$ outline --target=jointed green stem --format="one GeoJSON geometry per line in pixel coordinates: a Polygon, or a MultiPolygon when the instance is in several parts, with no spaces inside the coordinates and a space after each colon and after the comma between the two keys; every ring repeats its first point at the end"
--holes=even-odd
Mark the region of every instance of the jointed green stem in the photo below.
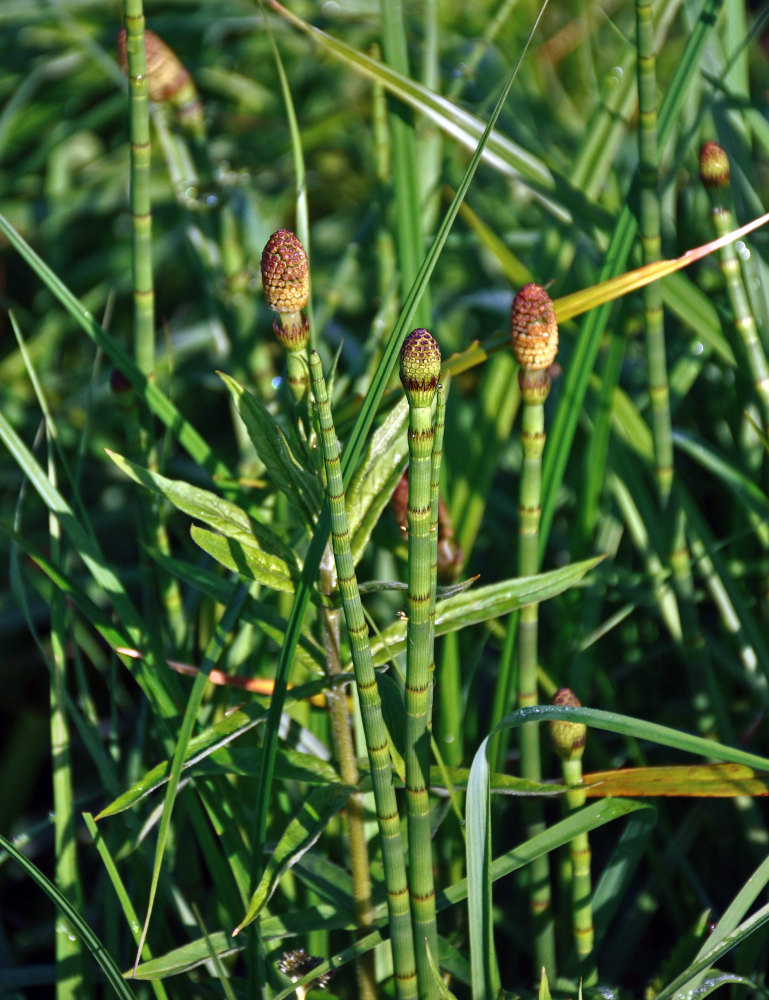
{"type": "Polygon", "coordinates": [[[415,946],[421,997],[434,995],[433,979],[425,952],[425,942],[437,961],[437,943],[429,794],[429,733],[434,665],[433,656],[434,579],[437,562],[431,529],[432,515],[431,493],[433,430],[431,405],[410,407],[409,432],[408,573],[408,624],[406,690],[406,745],[405,754],[409,855],[409,882],[414,922],[415,946]]]}
{"type": "Polygon", "coordinates": [[[138,366],[145,375],[151,375],[154,365],[154,295],[151,246],[152,242],[151,226],[150,175],[151,152],[144,28],[145,24],[142,0],[125,0],[126,44],[128,59],[130,106],[130,201],[132,225],[132,263],[134,310],[134,354],[138,366]]]}
{"type": "Polygon", "coordinates": [[[412,1000],[418,994],[404,852],[388,747],[388,737],[370,649],[368,632],[356,579],[348,529],[338,447],[320,359],[316,352],[310,352],[310,369],[320,425],[320,437],[325,465],[331,518],[331,536],[359,698],[382,848],[396,984],[399,1000],[412,1000]]]}
{"type": "MultiPolygon", "coordinates": [[[[370,863],[363,812],[362,794],[355,794],[350,797],[344,811],[346,817],[353,891],[359,938],[373,929],[374,909],[371,892],[370,863]]],[[[359,772],[356,759],[350,715],[348,709],[346,692],[342,686],[332,684],[326,692],[326,698],[340,774],[343,782],[353,788],[359,784],[359,772]]],[[[338,608],[322,608],[323,635],[327,674],[332,677],[342,672],[339,635],[341,614],[338,608]]],[[[370,950],[357,961],[359,995],[362,1000],[375,1000],[377,994],[374,953],[370,950]]],[[[319,573],[323,594],[330,595],[334,590],[332,550],[328,547],[319,573]]]]}
{"type": "MultiPolygon", "coordinates": [[[[637,41],[638,53],[637,66],[640,126],[639,131],[639,224],[644,265],[659,260],[661,255],[660,224],[660,207],[658,185],[658,152],[655,47],[651,0],[636,0],[637,41]]],[[[643,289],[648,373],[657,482],[661,503],[666,504],[673,481],[673,450],[661,285],[654,281],[643,289]]]]}
{"type": "MultiPolygon", "coordinates": [[[[765,433],[769,433],[769,367],[759,336],[744,284],[741,268],[733,244],[729,244],[720,250],[720,264],[734,316],[735,328],[742,341],[748,365],[759,402],[765,433]]],[[[700,154],[701,175],[711,201],[713,226],[718,236],[722,236],[731,231],[735,225],[729,199],[729,162],[726,152],[715,143],[705,143],[700,154]]]]}
{"type": "MultiPolygon", "coordinates": [[[[523,398],[521,441],[523,450],[519,515],[520,528],[518,570],[523,577],[538,572],[539,525],[541,513],[541,465],[546,435],[544,427],[544,401],[549,390],[550,378],[546,370],[522,370],[520,378],[523,398]]],[[[537,969],[545,968],[550,979],[555,977],[555,951],[549,866],[547,857],[543,856],[530,864],[530,903],[534,934],[534,949],[537,969]]],[[[519,679],[518,708],[530,707],[537,704],[538,604],[531,604],[521,610],[518,625],[519,679]]],[[[520,728],[521,776],[536,781],[542,778],[538,725],[529,722],[520,728]]],[[[528,838],[542,832],[545,828],[543,805],[533,798],[524,802],[524,815],[528,838]]]]}

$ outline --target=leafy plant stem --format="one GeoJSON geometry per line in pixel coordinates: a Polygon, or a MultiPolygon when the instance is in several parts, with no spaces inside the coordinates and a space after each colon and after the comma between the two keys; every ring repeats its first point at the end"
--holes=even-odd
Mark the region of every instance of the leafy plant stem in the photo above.
{"type": "Polygon", "coordinates": [[[368,630],[358,589],[349,536],[339,451],[321,362],[317,352],[310,353],[310,369],[320,428],[320,437],[326,471],[328,499],[331,517],[331,537],[354,668],[369,762],[382,850],[396,986],[400,1000],[413,1000],[417,995],[417,982],[404,852],[388,746],[388,737],[369,643],[368,630]]]}

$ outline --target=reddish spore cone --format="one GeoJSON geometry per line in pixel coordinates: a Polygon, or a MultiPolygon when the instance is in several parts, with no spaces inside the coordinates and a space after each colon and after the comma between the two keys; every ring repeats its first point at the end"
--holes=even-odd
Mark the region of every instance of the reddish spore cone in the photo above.
{"type": "Polygon", "coordinates": [[[558,350],[558,329],[553,301],[543,287],[534,283],[528,283],[515,296],[511,312],[511,337],[515,358],[522,369],[535,370],[546,370],[552,365],[558,350]]]}
{"type": "Polygon", "coordinates": [[[282,228],[272,235],[265,246],[261,260],[261,269],[265,298],[270,308],[279,313],[286,314],[297,312],[306,306],[309,296],[309,265],[304,248],[295,234],[288,230],[282,228]]]}
{"type": "Polygon", "coordinates": [[[419,407],[429,405],[432,401],[439,381],[441,366],[441,353],[437,342],[427,330],[419,328],[412,331],[406,338],[401,349],[400,358],[400,379],[411,405],[419,407]]]}
{"type": "Polygon", "coordinates": [[[727,187],[730,180],[730,165],[727,153],[719,144],[713,141],[706,141],[701,148],[699,155],[699,167],[701,181],[706,188],[714,189],[727,187]]]}
{"type": "MultiPolygon", "coordinates": [[[[565,761],[581,759],[585,748],[587,728],[585,724],[566,720],[554,720],[549,725],[551,741],[555,752],[565,761]]],[[[557,691],[552,700],[551,704],[555,706],[581,707],[581,702],[570,688],[562,688],[557,691]]]]}

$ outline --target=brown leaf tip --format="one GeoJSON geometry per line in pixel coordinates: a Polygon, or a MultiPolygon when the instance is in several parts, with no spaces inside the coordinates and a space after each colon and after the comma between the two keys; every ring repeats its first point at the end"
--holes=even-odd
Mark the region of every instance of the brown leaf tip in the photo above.
{"type": "Polygon", "coordinates": [[[511,312],[511,332],[513,351],[519,366],[524,369],[537,370],[549,369],[555,358],[558,348],[558,329],[553,301],[543,287],[534,283],[528,283],[515,296],[511,312]]]}
{"type": "Polygon", "coordinates": [[[701,181],[706,188],[714,189],[726,187],[730,180],[730,167],[728,155],[724,149],[714,141],[706,141],[701,148],[699,155],[699,167],[701,181]]]}
{"type": "Polygon", "coordinates": [[[289,230],[281,229],[272,235],[265,246],[261,260],[261,270],[265,297],[270,308],[279,313],[294,313],[305,307],[309,297],[309,266],[305,250],[296,235],[289,230]]]}
{"type": "MultiPolygon", "coordinates": [[[[565,761],[577,760],[581,758],[585,749],[587,728],[585,724],[566,720],[554,720],[549,725],[551,741],[555,752],[565,761]]],[[[561,688],[556,693],[551,702],[553,706],[581,707],[581,702],[570,688],[561,688]]]]}
{"type": "Polygon", "coordinates": [[[400,356],[400,379],[411,405],[416,406],[428,406],[432,401],[439,381],[441,366],[441,353],[437,342],[426,329],[415,329],[406,338],[402,346],[400,356]]]}

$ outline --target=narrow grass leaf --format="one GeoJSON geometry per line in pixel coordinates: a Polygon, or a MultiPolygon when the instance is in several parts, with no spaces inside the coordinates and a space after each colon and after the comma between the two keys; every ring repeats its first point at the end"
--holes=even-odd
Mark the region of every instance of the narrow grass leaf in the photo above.
{"type": "MultiPolygon", "coordinates": [[[[0,412],[0,437],[50,512],[55,515],[68,539],[87,567],[95,581],[107,596],[120,620],[128,630],[134,644],[142,646],[145,632],[143,621],[127,594],[120,579],[107,563],[88,529],[83,526],[61,494],[51,485],[45,472],[2,414],[0,412]]],[[[154,670],[142,668],[136,674],[137,680],[163,717],[175,715],[176,707],[167,683],[154,670]]]]}
{"type": "Polygon", "coordinates": [[[108,951],[83,918],[70,902],[25,855],[18,851],[11,841],[0,835],[0,844],[11,858],[15,860],[31,880],[46,894],[82,941],[102,970],[106,980],[120,1000],[134,1000],[134,995],[108,951]]]}
{"type": "Polygon", "coordinates": [[[266,864],[259,884],[252,897],[245,916],[232,933],[234,937],[254,920],[269,900],[281,878],[319,838],[330,821],[345,804],[355,789],[343,786],[315,789],[306,799],[298,815],[289,824],[266,864]]]}
{"type": "Polygon", "coordinates": [[[160,823],[150,886],[146,915],[134,965],[138,965],[148,930],[170,827],[171,817],[189,743],[208,680],[207,675],[217,662],[236,624],[247,593],[245,586],[239,586],[233,590],[223,615],[216,625],[204,657],[199,674],[195,677],[178,733],[167,786],[160,823]]]}
{"type": "MultiPolygon", "coordinates": [[[[83,813],[83,818],[103,865],[122,910],[127,924],[134,941],[138,944],[140,936],[140,923],[127,889],[121,877],[117,866],[91,813],[83,813]]],[[[165,1000],[168,995],[162,982],[156,981],[151,988],[158,1000],[165,1000]]],[[[141,956],[147,961],[151,961],[153,957],[150,948],[145,944],[141,956]]]]}

